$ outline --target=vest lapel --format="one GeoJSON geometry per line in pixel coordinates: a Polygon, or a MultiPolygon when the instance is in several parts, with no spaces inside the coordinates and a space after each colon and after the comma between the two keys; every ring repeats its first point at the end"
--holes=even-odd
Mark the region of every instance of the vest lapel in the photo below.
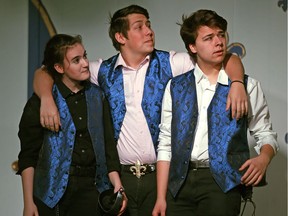
{"type": "MultiPolygon", "coordinates": [[[[142,108],[151,134],[155,149],[156,150],[157,143],[159,132],[161,109],[162,100],[167,82],[172,78],[172,73],[169,60],[169,52],[155,51],[151,55],[151,57],[148,69],[146,73],[143,96],[142,103],[142,108]]],[[[99,71],[98,78],[99,84],[104,91],[111,107],[111,111],[115,133],[115,139],[118,141],[119,135],[126,111],[123,80],[122,66],[119,66],[114,70],[118,55],[116,55],[101,64],[99,71]]]]}
{"type": "Polygon", "coordinates": [[[197,123],[198,114],[198,110],[196,88],[195,83],[194,70],[193,70],[180,76],[178,76],[172,79],[171,84],[172,110],[171,142],[172,157],[171,158],[169,177],[169,188],[174,197],[175,197],[185,180],[185,178],[188,172],[188,167],[191,156],[193,145],[194,135],[197,123]]]}
{"type": "Polygon", "coordinates": [[[165,52],[156,52],[151,55],[150,63],[146,74],[144,88],[142,103],[142,109],[144,113],[151,134],[155,149],[157,149],[157,142],[159,134],[159,128],[161,112],[162,101],[165,89],[167,83],[172,77],[172,75],[169,60],[169,54],[165,52]]]}
{"type": "Polygon", "coordinates": [[[99,80],[99,84],[104,91],[106,97],[109,102],[110,106],[114,129],[115,131],[115,139],[118,140],[121,128],[124,118],[126,111],[125,100],[123,80],[122,66],[118,66],[114,71],[114,66],[118,57],[118,55],[116,55],[104,63],[105,64],[102,63],[100,68],[98,82],[99,80]]]}

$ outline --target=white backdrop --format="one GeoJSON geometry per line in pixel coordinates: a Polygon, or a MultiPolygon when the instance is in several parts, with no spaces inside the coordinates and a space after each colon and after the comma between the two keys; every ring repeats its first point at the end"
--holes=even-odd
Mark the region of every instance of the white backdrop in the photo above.
{"type": "MultiPolygon", "coordinates": [[[[255,188],[253,196],[257,206],[256,216],[287,216],[287,144],[284,139],[287,132],[287,14],[277,5],[278,0],[159,0],[83,0],[79,1],[69,0],[42,0],[53,22],[58,33],[81,34],[88,53],[88,58],[92,60],[100,57],[106,58],[116,53],[108,36],[108,28],[109,14],[122,7],[132,4],[138,4],[148,9],[152,26],[156,35],[156,49],[186,51],[179,35],[179,27],[176,23],[181,20],[182,13],[188,15],[201,8],[205,8],[214,10],[228,20],[229,43],[238,42],[243,44],[246,49],[246,55],[242,60],[245,67],[246,73],[261,81],[269,105],[274,128],[278,133],[278,137],[281,149],[270,165],[267,175],[268,185],[262,188],[255,188]]],[[[27,96],[28,38],[28,1],[6,0],[1,0],[0,15],[2,21],[0,25],[1,36],[0,63],[1,67],[0,92],[1,97],[0,116],[1,121],[0,152],[0,215],[11,216],[21,215],[23,206],[20,176],[15,176],[9,165],[16,159],[19,149],[19,143],[17,135],[19,121],[27,96]]],[[[251,215],[249,205],[245,215],[251,215]]]]}

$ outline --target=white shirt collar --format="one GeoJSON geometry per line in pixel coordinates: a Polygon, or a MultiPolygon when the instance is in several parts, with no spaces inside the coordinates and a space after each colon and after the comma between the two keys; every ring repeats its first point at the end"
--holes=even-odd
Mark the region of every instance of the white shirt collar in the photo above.
{"type": "MultiPolygon", "coordinates": [[[[223,67],[223,64],[222,67],[219,72],[217,80],[217,83],[219,83],[223,85],[228,85],[228,76],[225,71],[223,67]]],[[[207,79],[205,74],[204,74],[196,62],[194,73],[196,83],[199,84],[202,80],[206,78],[207,79]]]]}
{"type": "MultiPolygon", "coordinates": [[[[114,71],[118,66],[122,66],[126,68],[129,68],[134,69],[132,68],[125,63],[127,62],[125,62],[121,53],[119,53],[119,55],[114,67],[114,71]]],[[[140,65],[139,67],[140,67],[150,60],[150,55],[147,55],[143,60],[140,65]]]]}

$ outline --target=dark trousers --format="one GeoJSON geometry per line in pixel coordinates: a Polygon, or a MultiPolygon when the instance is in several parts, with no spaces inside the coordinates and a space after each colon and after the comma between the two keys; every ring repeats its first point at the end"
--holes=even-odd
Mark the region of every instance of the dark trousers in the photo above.
{"type": "Polygon", "coordinates": [[[187,178],[175,199],[174,199],[169,191],[167,194],[167,216],[231,216],[235,216],[239,215],[241,206],[241,200],[240,187],[237,187],[226,193],[223,192],[214,180],[210,172],[210,168],[204,168],[206,169],[189,170],[187,178]]]}
{"type": "Polygon", "coordinates": [[[128,200],[128,205],[124,214],[126,216],[151,216],[155,203],[157,194],[156,179],[156,172],[147,173],[139,178],[138,178],[130,172],[121,171],[121,180],[127,196],[128,200]]]}
{"type": "Polygon", "coordinates": [[[95,181],[94,177],[86,177],[70,176],[68,184],[66,191],[61,199],[57,205],[52,209],[45,205],[43,202],[36,198],[33,199],[37,207],[40,216],[79,216],[83,215],[88,216],[102,216],[98,207],[98,199],[99,193],[95,185],[95,181]]]}

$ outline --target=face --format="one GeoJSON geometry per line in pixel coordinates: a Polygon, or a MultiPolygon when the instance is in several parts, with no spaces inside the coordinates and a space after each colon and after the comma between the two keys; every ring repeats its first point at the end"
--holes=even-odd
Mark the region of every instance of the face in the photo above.
{"type": "Polygon", "coordinates": [[[152,29],[151,28],[150,22],[144,15],[140,14],[131,14],[127,16],[127,17],[129,21],[129,29],[127,33],[127,38],[125,38],[122,34],[120,38],[122,44],[124,44],[123,49],[123,51],[129,53],[133,55],[141,55],[145,56],[149,54],[153,51],[154,47],[154,33],[152,29]]]}
{"type": "Polygon", "coordinates": [[[198,30],[198,35],[196,39],[195,44],[191,44],[190,46],[190,50],[197,55],[197,61],[198,65],[200,65],[204,63],[207,64],[214,66],[215,65],[221,65],[223,61],[226,54],[226,36],[224,31],[217,27],[213,28],[212,28],[205,26],[201,26],[198,30]]]}
{"type": "Polygon", "coordinates": [[[89,69],[89,65],[86,52],[82,44],[75,44],[75,45],[67,49],[66,56],[64,57],[64,61],[63,66],[61,65],[55,65],[55,68],[58,72],[63,74],[62,79],[62,80],[66,85],[67,87],[72,88],[79,85],[80,82],[89,79],[90,74],[89,69]]]}

